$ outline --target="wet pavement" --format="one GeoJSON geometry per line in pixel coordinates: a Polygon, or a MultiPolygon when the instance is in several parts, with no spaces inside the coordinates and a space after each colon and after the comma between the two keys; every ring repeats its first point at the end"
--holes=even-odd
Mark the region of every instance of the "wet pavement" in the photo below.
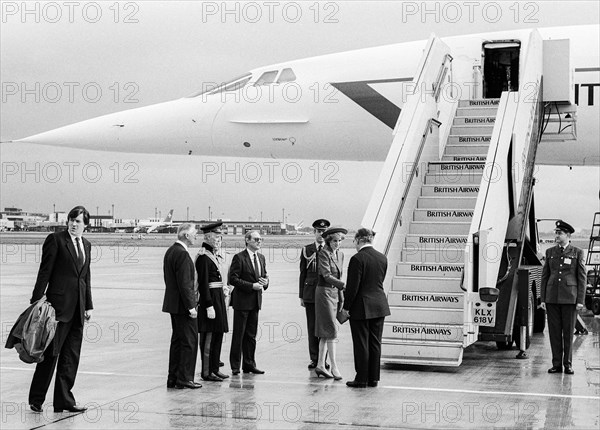
{"type": "MultiPolygon", "coordinates": [[[[351,335],[347,324],[341,327],[338,348],[338,358],[344,380],[338,381],[319,379],[307,368],[308,356],[304,313],[297,296],[297,253],[289,249],[274,250],[267,263],[272,285],[265,294],[259,322],[259,337],[256,354],[258,367],[266,371],[264,375],[241,374],[221,382],[204,382],[199,379],[199,359],[195,374],[204,387],[198,390],[166,388],[166,373],[171,330],[169,316],[160,311],[163,297],[162,264],[165,248],[126,248],[117,246],[99,248],[92,265],[94,312],[92,321],[86,325],[80,365],[74,392],[79,403],[90,408],[84,414],[52,413],[52,387],[41,415],[29,411],[27,394],[34,367],[21,362],[15,351],[2,348],[0,381],[2,412],[0,428],[96,429],[101,428],[155,429],[170,428],[242,428],[246,429],[315,428],[550,428],[598,429],[600,419],[600,319],[588,313],[583,316],[590,334],[575,337],[573,364],[575,375],[549,374],[550,348],[546,332],[534,335],[527,360],[515,360],[517,350],[499,351],[493,342],[477,342],[465,351],[462,365],[456,368],[383,365],[379,388],[349,389],[344,382],[354,378],[351,335]]],[[[38,250],[22,245],[16,250],[3,248],[0,297],[3,343],[18,314],[27,306],[39,263],[38,250]]],[[[230,374],[228,359],[231,336],[225,336],[221,359],[227,364],[221,370],[230,374]]],[[[352,252],[345,249],[347,262],[352,252]]]]}

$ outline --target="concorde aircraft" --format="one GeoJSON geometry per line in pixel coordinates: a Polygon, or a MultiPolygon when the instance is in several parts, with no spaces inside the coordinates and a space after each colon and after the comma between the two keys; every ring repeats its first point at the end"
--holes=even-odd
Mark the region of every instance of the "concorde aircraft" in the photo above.
{"type": "MultiPolygon", "coordinates": [[[[422,40],[345,52],[280,63],[252,70],[224,83],[206,83],[194,94],[172,101],[105,115],[21,139],[22,142],[98,150],[143,153],[301,159],[354,160],[384,160],[392,140],[392,132],[407,96],[412,90],[412,80],[426,42],[422,40]]],[[[546,130],[537,154],[537,164],[568,165],[599,165],[599,108],[600,100],[599,26],[595,25],[538,29],[543,39],[570,39],[571,75],[569,100],[562,104],[546,103],[546,130]]],[[[500,97],[500,91],[518,89],[519,63],[519,46],[529,33],[526,29],[501,32],[442,38],[452,51],[454,68],[471,70],[458,87],[444,89],[442,96],[468,99],[500,97]]]]}

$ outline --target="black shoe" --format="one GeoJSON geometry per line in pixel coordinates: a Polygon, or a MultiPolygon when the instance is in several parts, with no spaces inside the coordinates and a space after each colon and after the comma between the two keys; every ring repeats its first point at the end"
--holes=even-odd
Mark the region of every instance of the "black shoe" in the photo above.
{"type": "Polygon", "coordinates": [[[61,407],[54,407],[54,412],[57,413],[65,411],[75,413],[79,413],[84,412],[88,409],[86,407],[82,407],[74,405],[71,406],[59,408],[61,407]]]}
{"type": "Polygon", "coordinates": [[[569,374],[570,375],[574,374],[574,371],[572,367],[570,366],[565,366],[564,371],[565,374],[569,374]]]}
{"type": "Polygon", "coordinates": [[[346,384],[348,387],[355,388],[366,388],[367,384],[366,382],[360,382],[353,380],[351,381],[347,381],[346,384]]]}
{"type": "Polygon", "coordinates": [[[186,388],[193,389],[197,389],[202,387],[202,385],[193,381],[176,381],[175,386],[175,388],[181,389],[186,388]]]}
{"type": "Polygon", "coordinates": [[[370,381],[367,383],[368,387],[377,387],[378,385],[378,381],[370,381]]]}
{"type": "Polygon", "coordinates": [[[232,375],[234,375],[234,376],[239,374],[240,372],[240,370],[238,369],[234,369],[236,370],[232,370],[232,375]]]}
{"type": "Polygon", "coordinates": [[[32,403],[29,405],[31,410],[38,413],[42,413],[43,411],[43,409],[41,405],[32,403]]]}
{"type": "Polygon", "coordinates": [[[329,379],[333,378],[333,375],[325,370],[317,366],[315,369],[315,373],[319,379],[322,375],[325,379],[329,379]]]}
{"type": "Polygon", "coordinates": [[[167,388],[174,388],[175,386],[175,381],[173,380],[168,380],[167,383],[167,388]]]}
{"type": "Polygon", "coordinates": [[[214,376],[215,375],[220,378],[222,379],[226,379],[229,378],[229,375],[222,373],[219,371],[215,372],[214,371],[214,376]]]}
{"type": "Polygon", "coordinates": [[[223,367],[224,366],[224,362],[220,361],[219,363],[219,367],[223,367]]]}
{"type": "Polygon", "coordinates": [[[207,375],[201,375],[201,378],[205,381],[221,382],[224,380],[213,373],[211,373],[207,375]]]}
{"type": "Polygon", "coordinates": [[[243,370],[244,373],[263,374],[266,372],[255,367],[251,367],[253,368],[248,368],[243,370]]]}
{"type": "Polygon", "coordinates": [[[557,373],[562,373],[562,367],[560,366],[553,366],[552,368],[548,369],[548,373],[552,374],[557,373]]]}
{"type": "Polygon", "coordinates": [[[308,369],[315,369],[317,367],[317,363],[316,361],[312,361],[307,365],[308,369]]]}

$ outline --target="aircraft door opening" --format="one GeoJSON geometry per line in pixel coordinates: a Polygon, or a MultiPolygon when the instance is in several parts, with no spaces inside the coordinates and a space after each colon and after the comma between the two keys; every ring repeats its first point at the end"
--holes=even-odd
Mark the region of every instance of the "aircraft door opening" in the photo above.
{"type": "Polygon", "coordinates": [[[519,69],[520,41],[501,41],[487,42],[483,44],[483,98],[500,98],[502,91],[518,91],[519,85],[519,69]]]}

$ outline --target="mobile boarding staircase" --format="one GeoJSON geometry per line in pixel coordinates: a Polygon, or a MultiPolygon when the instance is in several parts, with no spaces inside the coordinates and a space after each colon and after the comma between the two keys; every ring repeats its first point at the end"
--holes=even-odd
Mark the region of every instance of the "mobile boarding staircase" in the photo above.
{"type": "Polygon", "coordinates": [[[385,287],[391,311],[385,321],[382,344],[382,362],[448,366],[460,366],[464,348],[480,339],[495,340],[500,345],[511,345],[513,340],[529,340],[533,316],[539,300],[539,278],[541,266],[532,243],[536,234],[533,209],[533,169],[542,120],[542,40],[535,29],[523,49],[520,92],[504,92],[500,99],[457,100],[456,93],[460,86],[461,67],[473,67],[453,61],[449,47],[433,35],[429,40],[413,81],[414,92],[407,97],[394,131],[394,139],[362,223],[376,232],[375,246],[387,255],[389,264],[385,287]],[[513,332],[516,317],[518,326],[524,329],[513,332]]]}

